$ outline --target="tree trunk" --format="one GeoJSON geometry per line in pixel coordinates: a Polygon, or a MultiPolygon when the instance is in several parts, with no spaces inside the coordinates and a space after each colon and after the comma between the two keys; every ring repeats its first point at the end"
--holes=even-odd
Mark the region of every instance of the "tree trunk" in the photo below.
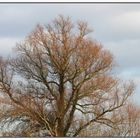
{"type": "Polygon", "coordinates": [[[60,76],[60,85],[59,90],[60,98],[59,96],[57,107],[58,105],[58,112],[57,127],[57,132],[56,136],[60,137],[64,137],[64,111],[65,107],[64,100],[64,89],[63,80],[63,76],[60,76]]]}

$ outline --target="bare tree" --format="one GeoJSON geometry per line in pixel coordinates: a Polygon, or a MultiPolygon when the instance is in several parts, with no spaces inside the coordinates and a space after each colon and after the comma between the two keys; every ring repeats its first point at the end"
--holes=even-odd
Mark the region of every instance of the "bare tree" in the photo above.
{"type": "Polygon", "coordinates": [[[97,122],[94,123],[94,125],[92,125],[85,129],[80,135],[81,136],[87,136],[92,137],[90,136],[99,137],[139,137],[140,135],[140,110],[139,106],[134,105],[133,103],[127,102],[124,106],[117,110],[115,110],[108,116],[112,122],[111,128],[109,124],[109,122],[106,126],[104,122],[101,124],[100,124],[97,122]]]}
{"type": "Polygon", "coordinates": [[[112,120],[116,121],[115,128],[117,129],[111,129],[107,132],[104,132],[103,136],[104,135],[109,136],[113,136],[130,137],[139,137],[140,135],[140,111],[139,107],[131,103],[129,103],[123,107],[118,111],[114,111],[114,114],[112,116],[112,120]]]}
{"type": "Polygon", "coordinates": [[[112,127],[113,123],[111,120],[110,115],[113,111],[118,109],[123,106],[128,98],[133,93],[134,86],[132,82],[124,83],[110,73],[114,65],[113,57],[108,50],[103,49],[102,45],[96,41],[89,38],[88,35],[91,31],[88,27],[87,23],[79,21],[75,29],[69,17],[65,19],[63,16],[59,16],[50,24],[46,26],[38,25],[34,31],[22,42],[16,45],[16,55],[14,58],[7,60],[0,59],[0,74],[1,106],[6,105],[5,110],[1,116],[1,122],[8,122],[16,123],[13,135],[26,136],[57,136],[61,137],[68,136],[74,137],[79,136],[86,129],[95,123],[103,124],[112,127]]]}

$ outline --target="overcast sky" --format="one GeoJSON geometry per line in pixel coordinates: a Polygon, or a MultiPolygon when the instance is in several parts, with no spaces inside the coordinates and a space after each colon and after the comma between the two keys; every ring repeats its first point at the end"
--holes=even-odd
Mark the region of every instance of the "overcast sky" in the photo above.
{"type": "Polygon", "coordinates": [[[48,23],[60,14],[66,16],[70,16],[74,22],[78,20],[84,20],[88,22],[90,27],[94,29],[94,32],[92,33],[92,37],[101,43],[103,46],[111,51],[118,65],[116,71],[120,78],[125,79],[133,79],[137,86],[135,93],[134,98],[135,103],[140,105],[140,4],[97,4],[92,4],[0,4],[0,55],[6,56],[10,54],[12,49],[16,43],[24,39],[26,35],[32,31],[38,23],[42,24],[46,24],[48,23]]]}

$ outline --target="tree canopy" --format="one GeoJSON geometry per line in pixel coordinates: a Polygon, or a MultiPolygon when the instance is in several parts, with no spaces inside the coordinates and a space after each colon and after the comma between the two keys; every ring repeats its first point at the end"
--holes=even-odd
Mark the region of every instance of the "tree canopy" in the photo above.
{"type": "Polygon", "coordinates": [[[107,50],[98,42],[90,38],[88,35],[91,31],[86,22],[79,21],[74,25],[69,17],[59,16],[48,25],[38,25],[25,39],[25,40],[17,44],[15,48],[15,56],[8,59],[0,58],[0,89],[1,97],[0,95],[1,107],[0,120],[2,126],[14,124],[14,128],[10,131],[6,132],[11,136],[54,136],[63,137],[68,136],[72,137],[81,136],[83,132],[92,126],[93,128],[95,124],[105,125],[112,128],[117,121],[112,119],[114,112],[124,106],[127,101],[129,96],[133,93],[134,87],[133,82],[124,82],[110,72],[114,66],[114,60],[112,54],[107,50]]]}

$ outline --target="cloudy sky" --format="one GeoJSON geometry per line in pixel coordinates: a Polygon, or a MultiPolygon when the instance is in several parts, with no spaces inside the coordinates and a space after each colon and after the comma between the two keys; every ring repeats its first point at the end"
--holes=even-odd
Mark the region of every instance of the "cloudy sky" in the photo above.
{"type": "Polygon", "coordinates": [[[123,79],[133,79],[137,86],[135,93],[134,98],[135,103],[140,105],[140,4],[94,4],[96,3],[90,4],[43,4],[0,4],[0,55],[4,56],[4,57],[10,54],[12,50],[16,43],[24,39],[26,35],[32,31],[38,23],[42,24],[46,24],[48,23],[60,14],[66,16],[70,16],[75,23],[78,20],[84,20],[88,22],[90,27],[94,29],[94,32],[90,35],[102,44],[106,48],[110,50],[113,54],[116,61],[118,65],[116,69],[118,75],[123,79]]]}

